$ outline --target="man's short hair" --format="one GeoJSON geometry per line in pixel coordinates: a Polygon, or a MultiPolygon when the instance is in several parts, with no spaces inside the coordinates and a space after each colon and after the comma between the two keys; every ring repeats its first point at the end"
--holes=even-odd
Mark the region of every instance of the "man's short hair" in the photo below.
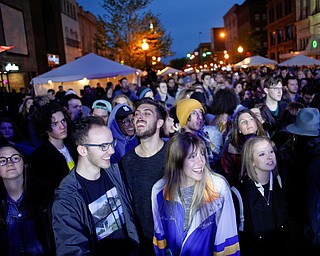
{"type": "Polygon", "coordinates": [[[150,98],[146,97],[147,98],[142,98],[142,99],[135,102],[135,109],[137,109],[140,105],[145,104],[149,104],[155,106],[157,113],[157,118],[165,121],[167,113],[166,112],[165,108],[158,102],[150,98]]]}
{"type": "Polygon", "coordinates": [[[73,99],[76,99],[81,100],[80,97],[74,94],[67,94],[69,95],[65,95],[63,99],[63,107],[64,105],[67,109],[68,107],[68,102],[73,99]]]}
{"type": "Polygon", "coordinates": [[[267,77],[265,81],[264,80],[263,88],[268,88],[272,87],[276,85],[280,82],[283,83],[282,78],[279,76],[274,77],[270,75],[271,76],[267,77]]]}
{"type": "Polygon", "coordinates": [[[55,92],[54,89],[49,89],[48,88],[47,93],[52,93],[54,96],[55,92]]]}
{"type": "Polygon", "coordinates": [[[101,117],[93,116],[88,116],[83,118],[82,118],[75,122],[74,125],[72,133],[72,139],[76,146],[78,146],[86,143],[88,138],[89,130],[95,126],[100,127],[106,127],[105,123],[101,117]]]}
{"type": "Polygon", "coordinates": [[[301,91],[301,94],[306,95],[313,95],[317,92],[316,91],[313,85],[308,84],[304,86],[301,91]]]}
{"type": "Polygon", "coordinates": [[[123,80],[129,80],[125,77],[122,77],[119,81],[121,84],[123,80]]]}
{"type": "Polygon", "coordinates": [[[205,76],[210,76],[211,78],[211,74],[207,72],[204,72],[201,76],[201,80],[204,80],[205,76]]]}

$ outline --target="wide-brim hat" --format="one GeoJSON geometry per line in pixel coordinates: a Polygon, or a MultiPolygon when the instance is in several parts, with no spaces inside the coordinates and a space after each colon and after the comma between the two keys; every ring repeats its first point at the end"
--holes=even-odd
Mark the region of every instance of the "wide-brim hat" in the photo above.
{"type": "Polygon", "coordinates": [[[300,135],[309,136],[319,136],[319,129],[320,117],[319,110],[316,108],[304,108],[299,111],[295,123],[291,124],[286,127],[286,130],[291,133],[300,135]]]}

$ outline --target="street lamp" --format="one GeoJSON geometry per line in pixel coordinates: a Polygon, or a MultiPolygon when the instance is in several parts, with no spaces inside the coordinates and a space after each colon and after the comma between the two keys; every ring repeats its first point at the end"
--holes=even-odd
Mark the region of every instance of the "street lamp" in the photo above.
{"type": "Polygon", "coordinates": [[[226,66],[228,64],[228,60],[230,56],[229,55],[227,52],[228,51],[225,51],[224,55],[226,66]]]}
{"type": "Polygon", "coordinates": [[[147,43],[147,39],[143,39],[142,48],[142,49],[145,53],[145,65],[147,70],[148,63],[147,62],[147,51],[149,48],[149,44],[147,43]]]}
{"type": "Polygon", "coordinates": [[[239,54],[243,53],[244,50],[242,46],[240,45],[237,49],[238,53],[241,53],[239,54]]]}

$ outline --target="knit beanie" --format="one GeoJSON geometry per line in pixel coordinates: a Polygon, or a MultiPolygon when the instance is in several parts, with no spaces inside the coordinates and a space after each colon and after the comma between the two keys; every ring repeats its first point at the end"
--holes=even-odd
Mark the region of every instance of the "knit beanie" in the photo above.
{"type": "Polygon", "coordinates": [[[184,99],[177,102],[177,106],[176,111],[177,117],[182,128],[184,128],[191,113],[194,109],[200,109],[205,113],[204,109],[202,105],[198,100],[192,99],[184,99]]]}
{"type": "Polygon", "coordinates": [[[149,87],[143,86],[141,86],[137,92],[138,99],[141,100],[143,97],[144,99],[144,97],[147,92],[152,91],[149,87]]]}

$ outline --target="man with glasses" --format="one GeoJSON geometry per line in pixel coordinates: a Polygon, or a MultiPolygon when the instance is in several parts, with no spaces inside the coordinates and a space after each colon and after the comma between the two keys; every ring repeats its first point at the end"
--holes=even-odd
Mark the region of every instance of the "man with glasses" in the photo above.
{"type": "Polygon", "coordinates": [[[134,213],[131,204],[131,195],[122,178],[122,174],[117,165],[110,164],[110,158],[114,152],[114,148],[117,140],[113,138],[111,130],[106,126],[101,118],[93,116],[88,116],[75,123],[75,129],[73,132],[73,138],[77,147],[78,157],[78,161],[76,166],[72,171],[61,183],[59,187],[56,191],[52,209],[52,222],[55,239],[57,255],[130,255],[138,249],[139,240],[134,219],[134,213]]]}
{"type": "Polygon", "coordinates": [[[276,136],[281,129],[281,122],[284,111],[287,105],[286,101],[282,100],[283,90],[283,84],[281,76],[272,77],[274,76],[270,76],[265,79],[264,85],[264,91],[266,95],[265,99],[264,106],[261,110],[262,110],[262,116],[265,121],[264,126],[270,136],[271,139],[275,142],[277,146],[280,146],[277,141],[275,141],[276,136]]]}
{"type": "Polygon", "coordinates": [[[115,148],[115,153],[111,157],[111,163],[119,163],[123,156],[132,149],[136,147],[139,143],[137,138],[135,134],[135,131],[133,123],[133,115],[134,113],[131,107],[125,104],[119,104],[111,111],[108,125],[111,130],[113,135],[116,140],[117,138],[117,144],[115,148]]]}

